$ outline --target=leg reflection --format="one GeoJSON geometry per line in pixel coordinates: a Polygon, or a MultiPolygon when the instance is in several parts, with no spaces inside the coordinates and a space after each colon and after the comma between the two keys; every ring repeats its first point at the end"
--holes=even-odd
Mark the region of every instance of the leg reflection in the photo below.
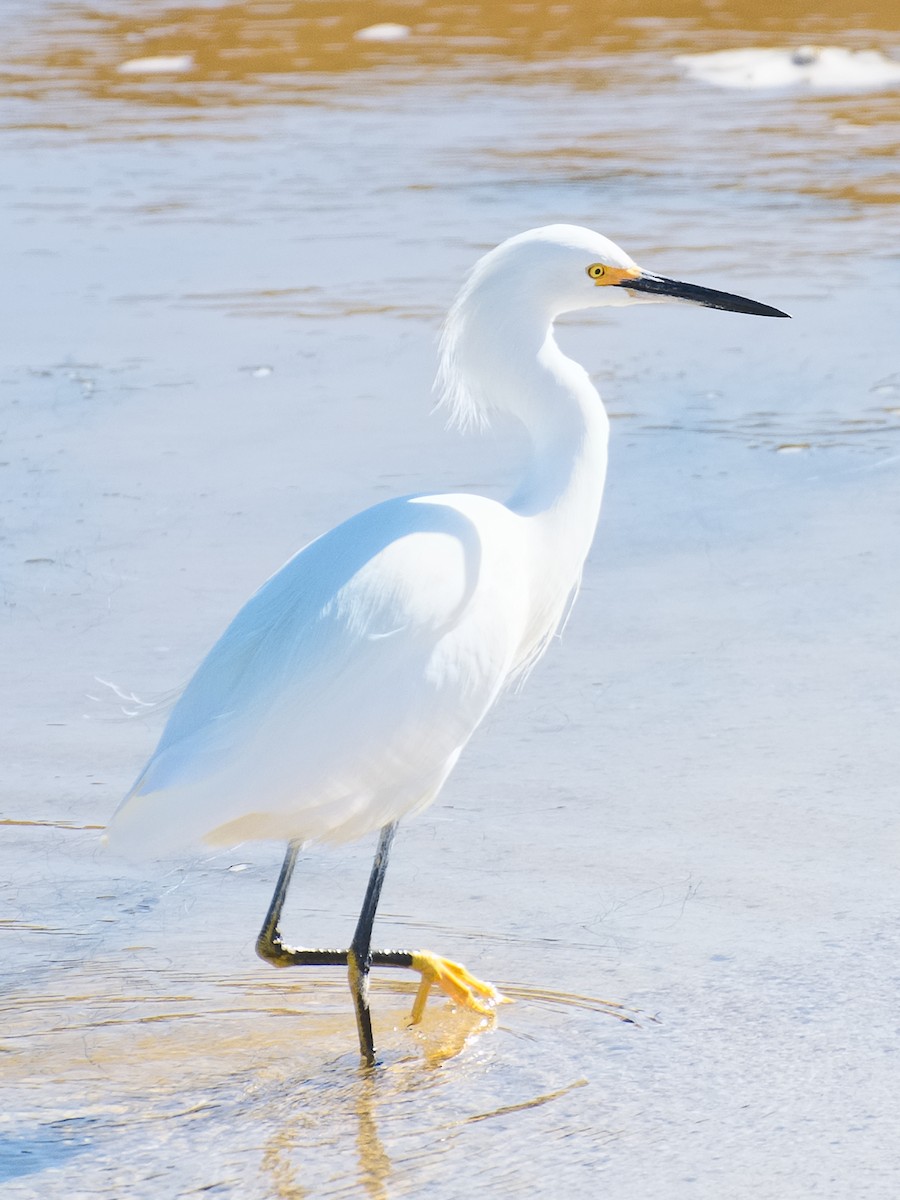
{"type": "Polygon", "coordinates": [[[317,1175],[312,1175],[307,1165],[315,1163],[315,1171],[323,1169],[327,1154],[329,1170],[333,1170],[335,1162],[343,1164],[340,1183],[355,1195],[363,1195],[372,1200],[388,1200],[393,1167],[378,1133],[377,1113],[378,1089],[384,1085],[384,1077],[363,1066],[355,1077],[342,1080],[337,1088],[324,1093],[317,1088],[308,1107],[302,1092],[297,1095],[290,1120],[269,1137],[264,1147],[261,1164],[269,1195],[278,1200],[304,1200],[320,1194],[317,1175]],[[355,1171],[351,1162],[353,1138],[357,1149],[355,1171]]]}
{"type": "Polygon", "coordinates": [[[387,1186],[391,1176],[392,1164],[378,1135],[376,1116],[376,1091],[380,1078],[369,1071],[361,1071],[357,1096],[357,1139],[359,1170],[359,1183],[371,1200],[388,1200],[387,1186]]]}

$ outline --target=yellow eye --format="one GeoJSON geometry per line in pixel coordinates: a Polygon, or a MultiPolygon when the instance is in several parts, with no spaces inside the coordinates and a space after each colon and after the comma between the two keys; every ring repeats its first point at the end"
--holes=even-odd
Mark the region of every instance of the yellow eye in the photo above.
{"type": "Polygon", "coordinates": [[[587,269],[587,273],[590,278],[596,280],[600,279],[605,273],[605,268],[602,264],[596,263],[591,265],[587,269]]]}

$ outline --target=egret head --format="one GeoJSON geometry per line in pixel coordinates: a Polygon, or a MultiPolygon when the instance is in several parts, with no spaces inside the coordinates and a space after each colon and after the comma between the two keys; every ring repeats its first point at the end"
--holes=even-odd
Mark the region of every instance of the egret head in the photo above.
{"type": "Polygon", "coordinates": [[[621,306],[647,302],[678,301],[754,315],[784,317],[789,314],[743,297],[662,277],[645,270],[614,242],[588,229],[571,225],[557,224],[535,229],[509,239],[479,259],[450,309],[441,338],[441,359],[436,388],[456,424],[481,423],[492,410],[521,408],[521,399],[514,403],[499,399],[503,390],[516,389],[512,377],[515,363],[527,361],[545,343],[554,319],[562,313],[601,306],[621,306]]]}
{"type": "Polygon", "coordinates": [[[529,231],[508,240],[482,259],[473,273],[472,282],[505,282],[510,291],[526,290],[534,297],[539,297],[541,305],[551,318],[565,312],[594,307],[668,301],[678,301],[748,314],[779,317],[789,315],[775,308],[735,295],[666,278],[644,270],[624,251],[608,238],[582,227],[558,224],[529,231]]]}

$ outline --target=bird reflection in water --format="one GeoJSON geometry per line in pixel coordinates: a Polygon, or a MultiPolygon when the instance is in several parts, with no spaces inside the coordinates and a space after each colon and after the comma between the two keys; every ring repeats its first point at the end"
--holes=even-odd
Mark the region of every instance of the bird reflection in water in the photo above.
{"type": "MultiPolygon", "coordinates": [[[[361,1065],[356,1073],[335,1077],[335,1093],[323,1105],[313,1108],[291,1102],[289,1118],[266,1140],[260,1165],[272,1195],[280,1200],[303,1200],[317,1193],[304,1184],[304,1161],[319,1153],[322,1144],[311,1132],[327,1126],[329,1110],[342,1127],[349,1121],[355,1122],[356,1180],[360,1193],[374,1200],[386,1200],[394,1168],[379,1133],[379,1110],[418,1095],[437,1079],[427,1069],[439,1067],[469,1047],[479,1034],[494,1025],[495,1017],[483,1017],[469,1009],[449,1006],[442,1009],[431,1008],[413,1032],[418,1052],[410,1054],[406,1042],[404,1055],[380,1073],[361,1065]]],[[[402,995],[404,1005],[413,988],[387,984],[378,990],[402,995]]],[[[394,1034],[405,1034],[405,1013],[395,1012],[394,1034]]],[[[389,1046],[390,1034],[382,1032],[382,1041],[389,1046]]]]}

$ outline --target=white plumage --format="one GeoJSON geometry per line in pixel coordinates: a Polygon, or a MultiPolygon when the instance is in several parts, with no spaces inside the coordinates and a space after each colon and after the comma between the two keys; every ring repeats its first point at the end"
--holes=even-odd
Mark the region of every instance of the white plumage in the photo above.
{"type": "Polygon", "coordinates": [[[512,238],[479,261],[452,307],[442,339],[439,386],[454,421],[480,424],[499,411],[523,422],[532,451],[516,490],[506,505],[472,494],[416,496],[389,500],[351,518],[302,549],[251,598],[209,653],[177,703],[155,752],[113,818],[109,838],[123,848],[155,853],[194,843],[229,844],[257,837],[296,841],[353,839],[393,822],[433,801],[469,738],[506,684],[534,664],[557,629],[575,592],[598,518],[605,473],[608,425],[600,399],[584,370],[561,353],[552,335],[553,318],[566,310],[679,296],[721,308],[734,298],[643,274],[623,251],[598,234],[574,226],[550,226],[512,238]]]}

